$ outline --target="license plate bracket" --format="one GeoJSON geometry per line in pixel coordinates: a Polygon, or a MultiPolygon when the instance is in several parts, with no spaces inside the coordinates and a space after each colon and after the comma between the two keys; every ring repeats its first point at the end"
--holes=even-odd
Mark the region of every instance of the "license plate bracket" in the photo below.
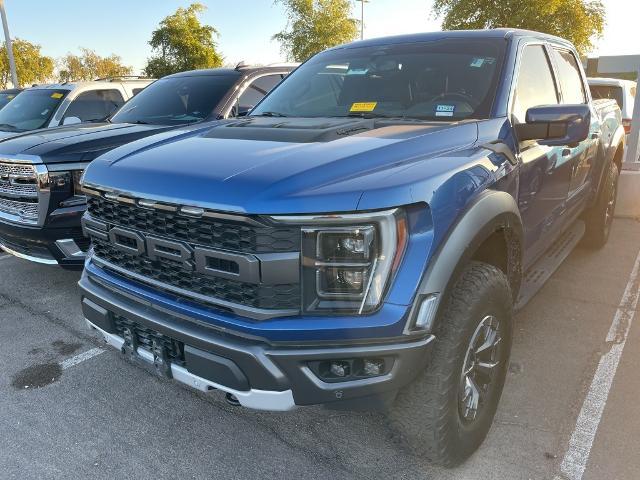
{"type": "Polygon", "coordinates": [[[159,340],[152,339],[151,351],[147,350],[153,357],[153,361],[151,362],[141,356],[138,351],[140,347],[136,334],[132,329],[125,327],[122,332],[124,341],[120,352],[131,361],[145,369],[163,378],[173,378],[167,348],[159,340]]]}

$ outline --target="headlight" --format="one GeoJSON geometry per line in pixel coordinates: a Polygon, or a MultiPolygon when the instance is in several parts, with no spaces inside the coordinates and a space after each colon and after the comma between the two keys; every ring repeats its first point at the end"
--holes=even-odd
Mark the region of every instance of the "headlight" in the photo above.
{"type": "Polygon", "coordinates": [[[73,189],[74,195],[83,195],[82,190],[81,184],[83,175],[84,175],[84,170],[74,170],[73,172],[72,170],[73,182],[73,189]]]}
{"type": "Polygon", "coordinates": [[[302,266],[303,308],[305,312],[321,314],[360,314],[372,312],[380,306],[391,278],[403,255],[407,237],[407,223],[403,210],[395,209],[389,211],[359,214],[299,217],[294,218],[280,217],[276,219],[303,224],[302,233],[302,266]]]}
{"type": "Polygon", "coordinates": [[[81,183],[84,170],[71,170],[69,171],[65,171],[50,173],[50,177],[52,186],[52,191],[58,191],[70,196],[59,203],[60,207],[70,207],[86,204],[86,197],[82,192],[81,183]]]}

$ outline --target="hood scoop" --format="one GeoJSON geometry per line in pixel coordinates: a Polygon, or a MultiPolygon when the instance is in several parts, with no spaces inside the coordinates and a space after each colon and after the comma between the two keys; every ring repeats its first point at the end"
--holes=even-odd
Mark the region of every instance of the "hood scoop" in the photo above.
{"type": "Polygon", "coordinates": [[[326,142],[365,132],[375,128],[373,119],[329,118],[294,118],[270,117],[252,117],[243,120],[218,126],[208,131],[203,137],[209,138],[268,141],[294,143],[303,143],[326,142]]]}

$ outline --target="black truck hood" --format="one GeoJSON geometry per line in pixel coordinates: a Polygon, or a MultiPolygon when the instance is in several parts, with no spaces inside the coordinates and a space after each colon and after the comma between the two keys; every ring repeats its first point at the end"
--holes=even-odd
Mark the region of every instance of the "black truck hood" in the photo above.
{"type": "Polygon", "coordinates": [[[145,137],[168,130],[179,128],[174,126],[98,123],[49,128],[12,135],[6,138],[0,138],[0,156],[27,155],[39,156],[45,164],[83,162],[88,162],[100,155],[114,148],[145,137]]]}

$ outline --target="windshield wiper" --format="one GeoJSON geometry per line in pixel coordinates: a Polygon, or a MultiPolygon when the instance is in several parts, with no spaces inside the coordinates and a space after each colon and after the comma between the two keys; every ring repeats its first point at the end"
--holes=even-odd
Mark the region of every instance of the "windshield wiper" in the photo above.
{"type": "Polygon", "coordinates": [[[147,121],[141,120],[135,120],[137,121],[126,122],[128,123],[140,125],[149,125],[152,123],[147,121]]]}
{"type": "Polygon", "coordinates": [[[4,124],[0,124],[0,130],[9,131],[19,131],[19,129],[15,126],[11,124],[3,123],[4,124]]]}
{"type": "Polygon", "coordinates": [[[251,115],[251,116],[255,116],[274,117],[287,117],[288,115],[279,112],[267,111],[265,112],[260,113],[262,114],[251,115]]]}

